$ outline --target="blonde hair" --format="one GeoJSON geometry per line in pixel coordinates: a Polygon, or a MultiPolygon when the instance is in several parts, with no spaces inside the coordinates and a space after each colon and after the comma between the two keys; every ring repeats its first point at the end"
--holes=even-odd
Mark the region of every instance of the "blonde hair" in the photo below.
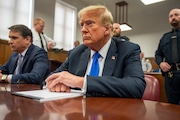
{"type": "Polygon", "coordinates": [[[39,24],[41,22],[45,23],[45,20],[39,17],[35,19],[34,20],[34,25],[39,24]]]}
{"type": "Polygon", "coordinates": [[[113,22],[113,18],[111,13],[105,6],[101,5],[91,5],[93,6],[89,6],[84,8],[79,11],[78,15],[79,21],[83,13],[84,14],[85,12],[92,11],[97,11],[95,12],[99,13],[100,17],[99,15],[101,21],[103,25],[103,26],[107,27],[108,26],[112,26],[113,22]]]}

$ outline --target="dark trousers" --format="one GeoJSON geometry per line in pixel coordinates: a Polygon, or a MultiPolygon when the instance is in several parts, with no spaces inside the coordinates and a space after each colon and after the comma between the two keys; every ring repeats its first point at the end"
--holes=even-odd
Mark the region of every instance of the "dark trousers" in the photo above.
{"type": "Polygon", "coordinates": [[[173,74],[173,76],[174,77],[170,78],[167,76],[165,76],[165,87],[167,98],[169,103],[176,104],[180,104],[180,74],[173,74]]]}

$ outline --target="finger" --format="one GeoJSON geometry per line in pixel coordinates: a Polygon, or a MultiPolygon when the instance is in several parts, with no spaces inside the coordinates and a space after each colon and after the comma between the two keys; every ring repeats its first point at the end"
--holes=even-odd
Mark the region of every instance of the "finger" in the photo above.
{"type": "Polygon", "coordinates": [[[49,88],[51,92],[61,92],[60,89],[61,91],[60,87],[61,89],[61,85],[59,84],[55,85],[54,87],[50,88],[49,88]]]}
{"type": "Polygon", "coordinates": [[[61,86],[61,90],[62,92],[66,92],[67,86],[63,84],[61,86]]]}
{"type": "Polygon", "coordinates": [[[45,82],[49,82],[48,81],[56,79],[58,77],[57,73],[55,73],[51,75],[47,78],[46,78],[45,82]]]}
{"type": "Polygon", "coordinates": [[[51,80],[53,80],[54,76],[53,74],[51,75],[47,78],[46,78],[45,82],[47,82],[51,80]]]}
{"type": "Polygon", "coordinates": [[[170,66],[167,62],[166,65],[166,66],[169,70],[171,68],[171,64],[170,66]]]}
{"type": "Polygon", "coordinates": [[[55,88],[53,87],[54,88],[50,88],[48,89],[52,92],[55,92],[55,88]]]}
{"type": "Polygon", "coordinates": [[[49,77],[45,79],[46,84],[47,83],[51,80],[51,76],[49,76],[49,77]]]}
{"type": "Polygon", "coordinates": [[[66,89],[66,92],[70,92],[71,90],[68,86],[66,89]]]}
{"type": "Polygon", "coordinates": [[[52,80],[47,82],[46,81],[46,85],[49,90],[51,88],[49,87],[52,82],[52,80]]]}
{"type": "Polygon", "coordinates": [[[60,83],[61,82],[57,79],[56,79],[52,81],[50,85],[49,83],[49,88],[52,88],[56,85],[60,83]]]}
{"type": "Polygon", "coordinates": [[[57,92],[61,92],[61,85],[59,84],[55,86],[55,91],[57,92]]]}

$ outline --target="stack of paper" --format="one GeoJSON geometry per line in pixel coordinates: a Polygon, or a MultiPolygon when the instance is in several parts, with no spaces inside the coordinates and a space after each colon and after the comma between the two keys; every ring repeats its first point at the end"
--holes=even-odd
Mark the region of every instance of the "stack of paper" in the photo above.
{"type": "Polygon", "coordinates": [[[12,92],[13,95],[16,95],[30,98],[36,100],[40,101],[41,102],[52,100],[63,99],[67,98],[71,98],[76,97],[83,96],[83,95],[82,91],[78,90],[71,90],[71,92],[67,93],[69,92],[51,92],[47,89],[43,89],[45,90],[38,90],[24,91],[16,92],[12,92]]]}

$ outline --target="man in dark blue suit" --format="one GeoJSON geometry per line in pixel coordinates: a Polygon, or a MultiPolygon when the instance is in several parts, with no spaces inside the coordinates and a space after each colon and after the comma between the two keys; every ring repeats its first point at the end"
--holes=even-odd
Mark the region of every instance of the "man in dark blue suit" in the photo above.
{"type": "Polygon", "coordinates": [[[32,44],[32,34],[31,30],[27,27],[23,25],[16,25],[9,27],[10,32],[9,33],[9,39],[10,37],[9,43],[11,48],[13,52],[9,59],[5,64],[0,67],[0,74],[1,82],[16,83],[28,83],[41,84],[46,78],[49,73],[49,68],[47,52],[43,49],[36,46],[32,44]]]}
{"type": "Polygon", "coordinates": [[[111,14],[105,6],[91,6],[84,8],[79,12],[79,16],[83,41],[83,44],[75,48],[68,57],[67,60],[46,79],[48,89],[51,91],[61,92],[69,92],[71,88],[79,88],[88,96],[95,96],[116,97],[141,98],[143,94],[146,84],[144,78],[144,73],[143,73],[139,54],[141,53],[139,45],[129,42],[121,40],[117,38],[112,38],[112,27],[113,19],[111,14]],[[97,51],[100,55],[98,60],[99,64],[99,71],[98,76],[92,76],[90,72],[91,64],[94,58],[95,59],[94,55],[97,51]]]}

